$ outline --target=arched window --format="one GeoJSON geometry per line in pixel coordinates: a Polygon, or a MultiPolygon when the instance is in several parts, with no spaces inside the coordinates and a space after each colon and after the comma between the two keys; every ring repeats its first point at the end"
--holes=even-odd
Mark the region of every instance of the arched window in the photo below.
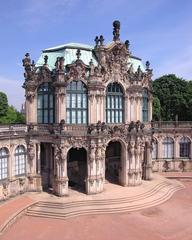
{"type": "Polygon", "coordinates": [[[117,83],[112,83],[107,86],[106,100],[106,122],[109,123],[121,123],[123,122],[124,114],[123,110],[124,106],[123,99],[123,92],[121,86],[117,83]]]}
{"type": "Polygon", "coordinates": [[[152,143],[152,159],[157,159],[158,157],[157,158],[158,148],[158,144],[156,139],[154,139],[152,143]]]}
{"type": "Polygon", "coordinates": [[[148,120],[148,113],[149,115],[148,110],[148,104],[149,100],[148,95],[148,90],[146,89],[144,89],[142,95],[142,118],[143,122],[147,122],[148,120]]]}
{"type": "Polygon", "coordinates": [[[54,96],[50,83],[43,83],[38,89],[37,109],[37,119],[38,123],[42,123],[46,124],[50,123],[54,123],[55,114],[54,113],[54,96]]]}
{"type": "Polygon", "coordinates": [[[8,163],[9,153],[7,149],[8,148],[1,148],[0,151],[0,180],[5,179],[8,177],[8,163]]]}
{"type": "Polygon", "coordinates": [[[87,89],[85,85],[82,81],[71,81],[67,87],[67,123],[70,124],[87,124],[88,107],[87,106],[87,89]]]}
{"type": "Polygon", "coordinates": [[[20,175],[25,174],[26,166],[26,154],[25,147],[21,145],[19,145],[15,150],[15,176],[16,176],[20,175]]]}
{"type": "Polygon", "coordinates": [[[179,143],[180,145],[180,157],[187,158],[191,157],[190,156],[190,149],[191,143],[189,139],[190,138],[184,137],[182,137],[179,143]]]}
{"type": "Polygon", "coordinates": [[[166,137],[163,141],[163,158],[167,159],[171,159],[174,158],[174,142],[172,138],[168,137],[166,137]]]}

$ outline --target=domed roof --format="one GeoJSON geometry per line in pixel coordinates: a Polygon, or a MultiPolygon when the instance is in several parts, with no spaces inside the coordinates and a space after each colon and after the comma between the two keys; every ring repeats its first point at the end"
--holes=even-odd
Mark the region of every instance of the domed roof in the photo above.
{"type": "MultiPolygon", "coordinates": [[[[77,49],[81,49],[81,54],[80,59],[88,66],[91,60],[96,67],[98,64],[96,57],[94,53],[94,47],[89,45],[78,43],[69,43],[67,44],[61,45],[49,48],[43,50],[41,55],[36,64],[37,67],[43,65],[44,63],[44,56],[46,55],[48,56],[48,60],[47,64],[49,69],[52,70],[55,68],[55,63],[57,59],[57,57],[64,57],[65,61],[65,65],[73,63],[77,59],[76,52],[77,54],[77,49]]],[[[140,58],[134,57],[136,56],[130,56],[128,60],[129,67],[132,67],[132,72],[136,72],[139,66],[144,73],[145,69],[144,66],[140,58]]]]}

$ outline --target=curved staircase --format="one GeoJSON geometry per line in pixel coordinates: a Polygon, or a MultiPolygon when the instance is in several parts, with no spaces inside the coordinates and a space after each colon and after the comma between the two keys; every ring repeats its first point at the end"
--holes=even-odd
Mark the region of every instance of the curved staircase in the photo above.
{"type": "Polygon", "coordinates": [[[81,201],[70,201],[70,197],[67,202],[45,201],[40,201],[33,205],[27,209],[26,215],[36,217],[52,218],[61,219],[66,219],[72,217],[80,216],[84,215],[97,214],[118,213],[129,212],[139,210],[146,208],[155,206],[164,202],[170,198],[173,194],[175,192],[185,187],[182,184],[176,181],[172,181],[163,179],[165,180],[155,184],[151,189],[140,194],[137,194],[133,196],[127,196],[116,198],[110,198],[90,200],[85,199],[81,201]]]}

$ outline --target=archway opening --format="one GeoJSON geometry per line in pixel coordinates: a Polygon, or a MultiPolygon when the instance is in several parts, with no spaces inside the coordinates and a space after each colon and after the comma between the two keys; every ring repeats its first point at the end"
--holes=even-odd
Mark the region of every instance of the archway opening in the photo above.
{"type": "Polygon", "coordinates": [[[80,149],[75,148],[71,148],[68,153],[67,156],[67,171],[69,182],[69,187],[71,187],[73,189],[80,191],[85,192],[85,183],[87,175],[87,153],[85,149],[83,148],[78,148],[80,149]]]}
{"type": "Polygon", "coordinates": [[[52,192],[53,188],[54,174],[54,150],[51,143],[41,143],[40,146],[40,165],[39,167],[37,163],[37,171],[39,171],[40,170],[41,174],[42,187],[44,191],[52,192]],[[40,167],[40,169],[38,168],[40,167]]]}
{"type": "Polygon", "coordinates": [[[113,183],[118,184],[120,183],[120,179],[121,161],[121,146],[120,142],[116,142],[118,141],[114,142],[109,142],[109,143],[106,149],[105,166],[105,177],[106,181],[113,183]]]}

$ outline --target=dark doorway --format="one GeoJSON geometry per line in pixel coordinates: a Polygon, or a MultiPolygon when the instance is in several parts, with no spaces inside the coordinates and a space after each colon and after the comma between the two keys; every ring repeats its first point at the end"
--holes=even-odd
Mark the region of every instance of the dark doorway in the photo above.
{"type": "Polygon", "coordinates": [[[52,191],[52,187],[54,172],[53,174],[54,169],[53,158],[54,151],[52,145],[49,143],[41,143],[40,148],[41,172],[42,187],[44,191],[52,191]]]}
{"type": "Polygon", "coordinates": [[[76,148],[71,148],[68,153],[67,158],[68,158],[67,165],[67,171],[69,182],[69,186],[74,189],[85,192],[85,182],[87,175],[87,153],[85,149],[83,148],[78,149],[76,148]]]}
{"type": "Polygon", "coordinates": [[[105,167],[105,179],[109,182],[119,184],[119,174],[121,166],[121,144],[118,142],[110,142],[107,147],[106,150],[105,167]]]}

